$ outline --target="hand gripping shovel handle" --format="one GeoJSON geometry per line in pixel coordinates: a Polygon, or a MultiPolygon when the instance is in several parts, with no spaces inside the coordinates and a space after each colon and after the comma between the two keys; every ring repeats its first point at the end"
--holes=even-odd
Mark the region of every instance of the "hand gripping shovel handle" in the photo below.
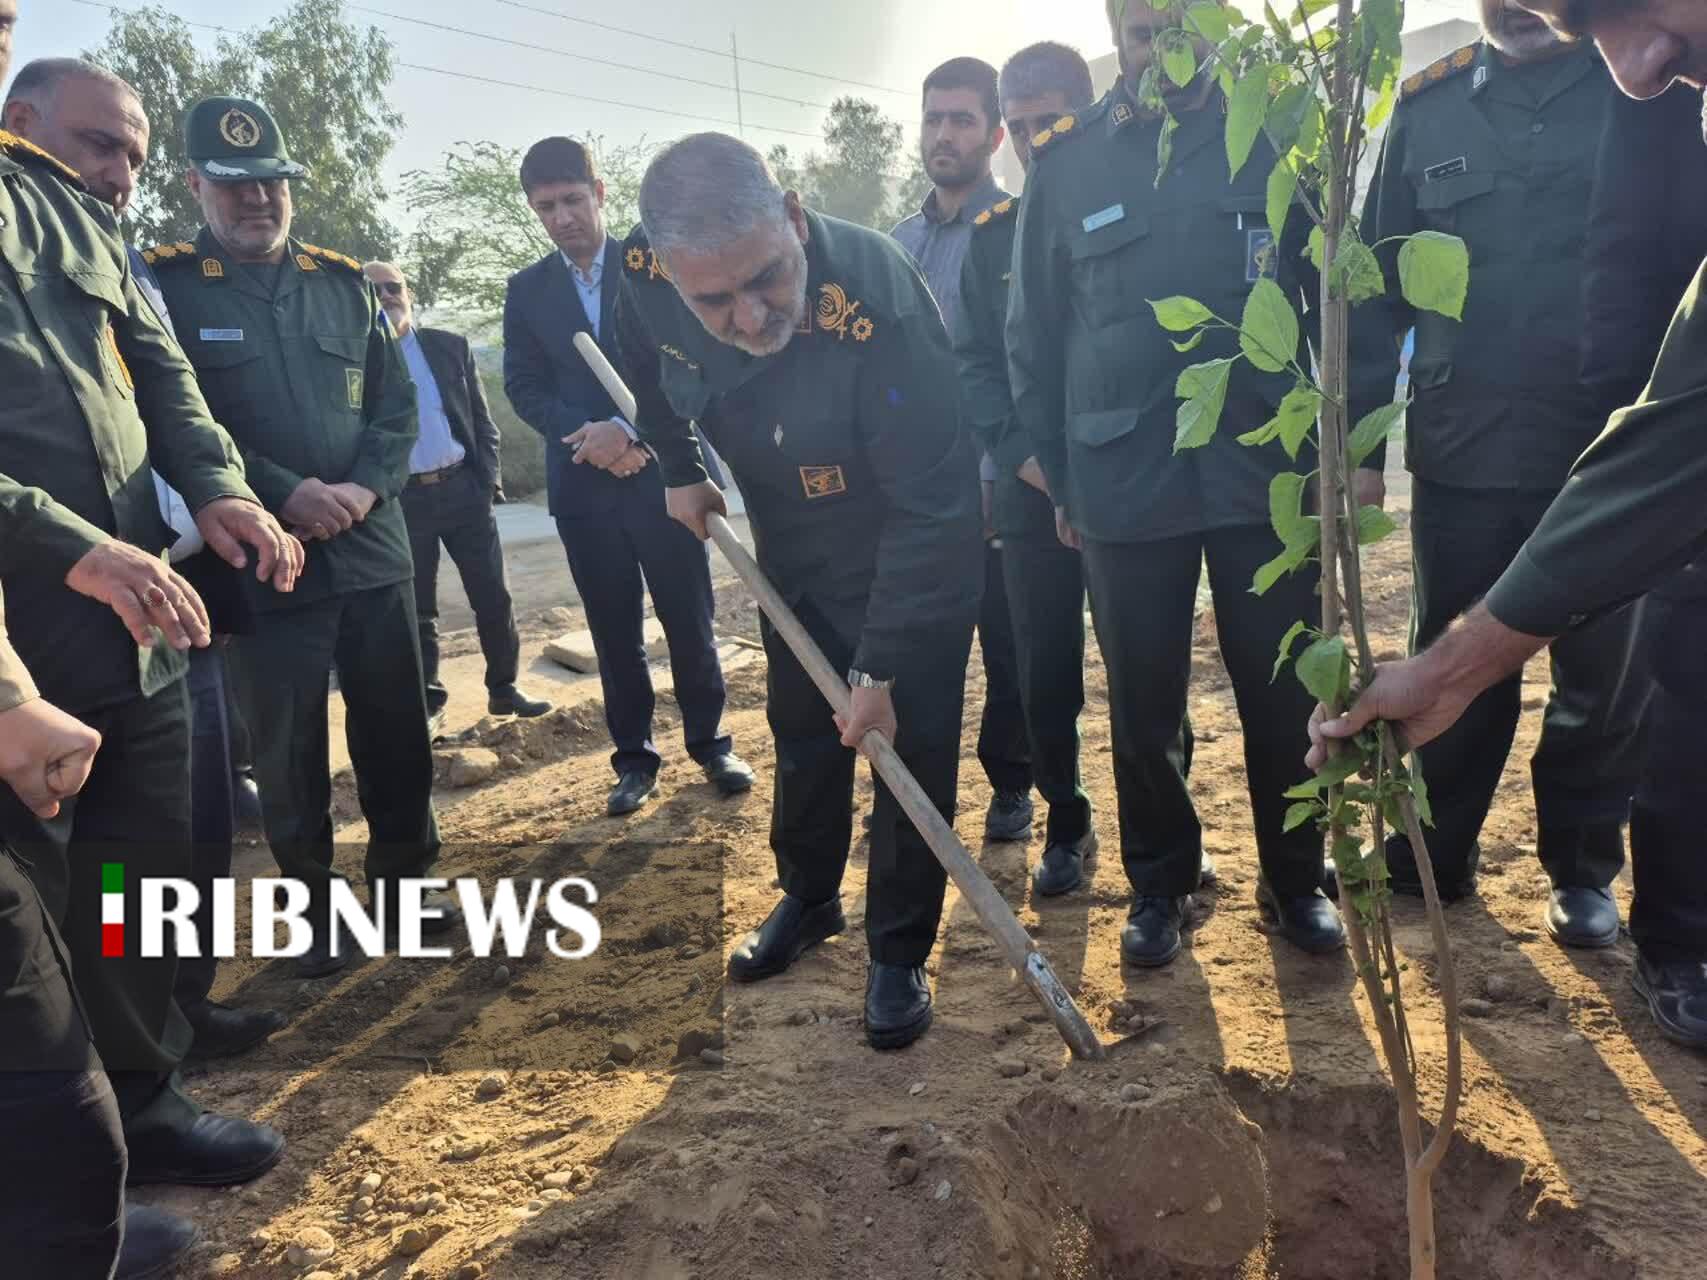
{"type": "MultiPolygon", "coordinates": [[[[1001,896],[905,766],[889,739],[874,729],[866,734],[861,748],[989,933],[994,937],[1008,962],[1038,999],[1075,1057],[1095,1060],[1105,1054],[1101,1042],[1049,964],[1001,896]]],[[[837,714],[847,716],[850,710],[850,691],[843,676],[837,673],[721,515],[712,513],[706,522],[710,536],[755,596],[761,609],[837,714]]],[[[638,418],[635,399],[589,334],[576,333],[573,343],[630,423],[638,418]]]]}

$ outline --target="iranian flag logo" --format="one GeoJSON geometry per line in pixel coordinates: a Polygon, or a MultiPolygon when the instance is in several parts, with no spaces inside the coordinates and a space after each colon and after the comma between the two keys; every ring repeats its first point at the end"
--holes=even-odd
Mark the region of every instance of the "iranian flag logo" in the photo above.
{"type": "Polygon", "coordinates": [[[101,953],[103,957],[122,957],[124,953],[124,864],[104,863],[102,869],[102,915],[101,953]]]}

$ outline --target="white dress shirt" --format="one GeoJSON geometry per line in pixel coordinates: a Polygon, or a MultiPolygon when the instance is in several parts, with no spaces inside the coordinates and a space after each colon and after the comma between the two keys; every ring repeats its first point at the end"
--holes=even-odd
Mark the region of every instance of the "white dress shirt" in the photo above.
{"type": "MultiPolygon", "coordinates": [[[[588,321],[589,329],[595,341],[600,341],[602,290],[604,268],[604,256],[602,251],[594,258],[589,270],[585,274],[567,253],[559,251],[569,269],[588,321]]],[[[613,414],[610,420],[622,426],[631,439],[637,441],[638,435],[634,427],[618,414],[613,414]]]]}
{"type": "Polygon", "coordinates": [[[417,392],[418,436],[410,454],[409,466],[412,476],[441,470],[462,462],[467,454],[455,437],[443,405],[443,400],[415,327],[411,327],[399,344],[417,392]]]}

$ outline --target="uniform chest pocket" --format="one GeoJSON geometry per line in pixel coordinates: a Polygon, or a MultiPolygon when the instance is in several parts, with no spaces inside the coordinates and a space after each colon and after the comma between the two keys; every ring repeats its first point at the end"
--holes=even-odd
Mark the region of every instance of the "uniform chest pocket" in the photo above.
{"type": "Polygon", "coordinates": [[[1455,230],[1466,216],[1473,216],[1489,202],[1473,203],[1493,192],[1496,182],[1494,173],[1461,173],[1431,181],[1425,180],[1417,190],[1417,207],[1422,221],[1428,228],[1446,231],[1455,230]]]}
{"type": "Polygon", "coordinates": [[[70,271],[62,277],[64,284],[57,290],[62,296],[53,300],[51,323],[42,319],[43,329],[59,327],[71,314],[80,318],[76,340],[90,342],[105,385],[126,399],[134,397],[134,381],[118,345],[115,320],[128,314],[124,291],[119,276],[99,271],[70,271]],[[87,326],[88,338],[83,337],[83,325],[87,326]]]}
{"type": "Polygon", "coordinates": [[[314,342],[320,357],[318,362],[326,371],[320,380],[327,407],[335,411],[360,413],[364,404],[367,336],[315,335],[314,342]]]}
{"type": "MultiPolygon", "coordinates": [[[[1274,279],[1277,273],[1278,251],[1274,233],[1267,223],[1266,197],[1260,193],[1226,197],[1220,203],[1216,231],[1225,244],[1226,266],[1234,269],[1225,276],[1234,283],[1242,301],[1243,294],[1260,279],[1274,279]]],[[[1217,269],[1215,279],[1224,279],[1224,273],[1217,269]]]]}
{"type": "Polygon", "coordinates": [[[827,368],[809,385],[794,384],[795,393],[773,413],[775,421],[760,420],[759,448],[771,450],[779,488],[814,509],[838,504],[852,497],[865,467],[859,465],[858,407],[852,367],[841,368],[827,368]]]}
{"type": "Polygon", "coordinates": [[[1150,227],[1147,215],[1124,213],[1118,220],[1095,225],[1109,214],[1105,211],[1084,219],[1094,230],[1077,229],[1069,245],[1075,296],[1080,299],[1090,326],[1097,327],[1147,313],[1144,264],[1150,227]]]}

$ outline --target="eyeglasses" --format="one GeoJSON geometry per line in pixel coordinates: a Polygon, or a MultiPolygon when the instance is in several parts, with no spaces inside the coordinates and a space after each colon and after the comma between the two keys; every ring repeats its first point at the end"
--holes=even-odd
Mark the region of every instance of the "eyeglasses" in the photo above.
{"type": "Polygon", "coordinates": [[[381,281],[375,283],[375,287],[382,296],[393,297],[402,297],[406,290],[406,286],[403,282],[381,281]]]}

